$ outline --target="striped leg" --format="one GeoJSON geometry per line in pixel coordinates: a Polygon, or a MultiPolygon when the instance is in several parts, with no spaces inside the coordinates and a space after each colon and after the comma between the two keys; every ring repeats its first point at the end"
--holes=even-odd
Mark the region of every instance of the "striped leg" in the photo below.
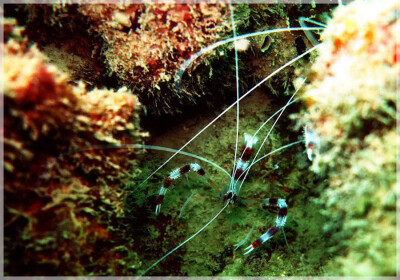
{"type": "Polygon", "coordinates": [[[241,152],[241,156],[237,162],[236,168],[236,172],[234,171],[233,177],[235,181],[241,179],[240,175],[241,176],[248,166],[249,165],[249,161],[251,157],[254,152],[254,144],[255,146],[259,138],[254,138],[250,135],[245,133],[244,136],[245,137],[241,152]]]}
{"type": "Polygon", "coordinates": [[[166,193],[168,189],[175,180],[179,178],[183,175],[187,173],[191,170],[195,172],[201,176],[205,176],[205,171],[201,168],[199,164],[195,163],[191,163],[183,166],[180,168],[174,170],[165,178],[161,187],[156,201],[156,205],[155,214],[157,215],[159,214],[161,209],[161,205],[164,199],[166,193]]]}
{"type": "Polygon", "coordinates": [[[237,194],[238,190],[236,189],[236,185],[238,181],[243,179],[243,176],[245,171],[249,165],[249,161],[251,157],[254,152],[254,147],[259,139],[246,133],[244,135],[244,145],[242,146],[240,158],[237,160],[236,165],[232,171],[232,182],[230,185],[228,190],[224,196],[222,201],[227,202],[229,199],[230,203],[235,203],[237,198],[237,194]]]}
{"type": "Polygon", "coordinates": [[[285,200],[283,199],[278,199],[268,198],[264,200],[265,204],[269,206],[275,206],[279,207],[279,210],[278,215],[276,219],[275,226],[270,228],[270,229],[258,238],[258,239],[245,249],[247,252],[243,253],[246,255],[253,251],[256,248],[262,244],[270,239],[278,233],[281,228],[283,228],[286,222],[287,216],[287,205],[285,200]]]}

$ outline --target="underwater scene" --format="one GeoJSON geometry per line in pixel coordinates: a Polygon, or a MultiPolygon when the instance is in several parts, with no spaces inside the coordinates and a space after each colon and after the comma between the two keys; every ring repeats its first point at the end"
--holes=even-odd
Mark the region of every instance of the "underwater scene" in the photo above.
{"type": "Polygon", "coordinates": [[[67,1],[51,4],[4,4],[3,75],[4,211],[4,275],[9,276],[361,276],[397,276],[396,206],[398,193],[396,177],[397,141],[396,110],[400,72],[400,2],[395,0],[315,1],[225,1],[123,1],[112,4],[105,1],[67,1]]]}

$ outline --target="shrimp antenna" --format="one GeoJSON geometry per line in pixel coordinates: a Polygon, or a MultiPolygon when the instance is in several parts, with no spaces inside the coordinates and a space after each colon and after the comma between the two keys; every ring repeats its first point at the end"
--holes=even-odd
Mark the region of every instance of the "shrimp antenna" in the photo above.
{"type": "Polygon", "coordinates": [[[294,27],[282,28],[260,31],[246,34],[238,36],[235,38],[228,38],[217,42],[209,46],[202,49],[193,55],[183,63],[180,69],[176,73],[174,79],[177,90],[182,90],[182,85],[181,83],[183,75],[188,67],[190,66],[192,62],[202,55],[211,51],[222,45],[233,42],[239,40],[262,35],[266,35],[274,33],[285,32],[301,31],[308,30],[306,31],[315,30],[321,30],[325,29],[326,25],[317,22],[317,25],[321,25],[324,27],[308,27],[304,25],[303,27],[294,27]]]}
{"type": "MultiPolygon", "coordinates": [[[[239,100],[239,94],[240,90],[239,85],[239,74],[237,46],[237,42],[236,37],[237,37],[235,20],[234,16],[234,12],[232,4],[232,0],[229,0],[229,5],[230,9],[232,26],[233,30],[234,47],[235,59],[235,65],[236,87],[236,96],[237,96],[236,100],[239,100]]],[[[237,105],[236,124],[236,131],[235,150],[234,159],[233,163],[232,174],[236,174],[236,165],[238,149],[239,129],[239,124],[240,120],[239,116],[240,106],[239,107],[240,101],[235,104],[237,105]]],[[[233,175],[231,178],[230,184],[232,185],[234,180],[233,175]]]]}
{"type": "Polygon", "coordinates": [[[284,237],[285,242],[290,252],[292,252],[288,243],[284,230],[283,226],[282,229],[281,227],[282,233],[284,237]]]}
{"type": "MultiPolygon", "coordinates": [[[[294,97],[297,93],[299,91],[300,87],[299,87],[290,98],[286,105],[283,107],[279,115],[271,127],[264,139],[257,152],[249,166],[252,166],[266,141],[276,124],[280,118],[284,111],[288,106],[291,102],[294,97]]],[[[241,182],[237,191],[238,194],[240,190],[250,170],[251,169],[248,169],[244,177],[241,181],[241,182]]],[[[302,84],[306,81],[306,77],[302,80],[302,84]]],[[[255,137],[254,135],[253,138],[255,137]]]]}
{"type": "Polygon", "coordinates": [[[230,173],[223,168],[217,164],[205,158],[188,152],[180,151],[170,148],[158,146],[151,145],[133,144],[111,144],[107,145],[98,145],[87,148],[76,149],[65,153],[59,156],[72,154],[84,151],[92,150],[107,149],[121,149],[125,148],[136,149],[147,149],[156,150],[174,153],[178,153],[187,156],[198,159],[211,165],[218,169],[224,173],[230,178],[231,177],[230,173]]]}
{"type": "Polygon", "coordinates": [[[187,243],[195,237],[200,233],[217,218],[225,209],[230,203],[229,200],[222,209],[208,222],[200,229],[198,231],[183,242],[170,251],[165,255],[158,260],[150,266],[142,273],[138,276],[143,276],[159,263],[162,261],[178,249],[187,243]]]}
{"type": "Polygon", "coordinates": [[[252,92],[258,87],[285,68],[297,61],[309,53],[313,51],[323,44],[321,43],[306,51],[300,55],[294,58],[277,69],[254,86],[233,103],[229,106],[210,122],[198,132],[190,139],[179,149],[169,158],[154,171],[139,185],[139,187],[143,185],[155,174],[169,162],[173,158],[179,153],[195,139],[216,121],[234,106],[252,92]]]}
{"type": "Polygon", "coordinates": [[[300,143],[304,143],[306,141],[304,140],[299,140],[294,142],[293,142],[286,145],[280,147],[272,151],[267,154],[266,154],[254,162],[255,163],[250,164],[238,178],[237,180],[241,180],[241,178],[245,176],[246,172],[254,165],[256,164],[263,159],[279,151],[290,147],[300,143]]]}
{"type": "Polygon", "coordinates": [[[250,165],[249,166],[248,168],[250,168],[266,157],[283,149],[288,148],[295,145],[300,143],[304,143],[306,141],[304,140],[300,140],[293,142],[286,145],[282,146],[271,152],[263,156],[250,165]]]}
{"type": "Polygon", "coordinates": [[[299,20],[301,26],[306,29],[303,30],[306,36],[309,40],[314,46],[318,44],[319,42],[311,32],[311,30],[307,29],[306,30],[307,26],[305,22],[312,23],[319,26],[326,28],[328,26],[324,24],[313,20],[305,17],[300,17],[299,20]]]}

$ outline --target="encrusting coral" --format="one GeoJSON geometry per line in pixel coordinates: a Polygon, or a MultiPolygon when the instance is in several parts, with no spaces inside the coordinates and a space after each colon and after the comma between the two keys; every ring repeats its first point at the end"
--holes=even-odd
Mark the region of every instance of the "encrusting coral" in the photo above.
{"type": "Polygon", "coordinates": [[[351,276],[394,275],[396,271],[396,226],[396,197],[395,193],[396,177],[396,82],[399,76],[399,44],[396,38],[400,32],[400,27],[398,15],[400,8],[398,1],[356,1],[346,6],[338,8],[323,35],[324,44],[319,47],[319,56],[312,69],[311,82],[303,92],[302,98],[307,106],[305,114],[299,117],[302,123],[311,126],[320,140],[320,155],[315,158],[312,168],[316,173],[325,174],[329,177],[329,183],[318,200],[325,215],[331,220],[324,227],[325,234],[329,234],[333,245],[329,251],[339,255],[328,263],[327,270],[329,274],[351,276]]]}
{"type": "MultiPolygon", "coordinates": [[[[185,112],[200,102],[210,104],[225,98],[234,86],[233,44],[226,44],[212,51],[204,53],[192,62],[183,74],[181,85],[177,83],[181,68],[194,54],[218,41],[232,37],[232,27],[229,7],[225,4],[176,4],[172,2],[157,4],[133,4],[125,5],[103,4],[61,5],[19,5],[17,14],[20,24],[25,24],[27,35],[31,41],[37,42],[40,47],[58,67],[69,73],[71,78],[80,79],[91,85],[110,84],[115,87],[117,83],[135,91],[150,116],[157,116],[185,112]],[[221,84],[218,88],[213,87],[215,83],[221,84]]],[[[278,67],[302,52],[310,45],[301,31],[291,32],[276,33],[269,36],[256,36],[247,41],[247,47],[242,50],[239,61],[240,69],[247,68],[241,74],[241,81],[244,85],[263,78],[278,67]],[[297,46],[299,41],[303,47],[297,46]]],[[[288,24],[289,15],[298,14],[323,20],[332,5],[321,5],[319,10],[308,7],[304,8],[297,5],[258,5],[240,4],[235,6],[235,18],[238,35],[258,31],[296,25],[297,19],[288,24]]],[[[289,67],[268,82],[268,88],[278,95],[282,88],[287,95],[292,88],[289,83],[293,78],[294,69],[289,67]]]]}
{"type": "Polygon", "coordinates": [[[90,149],[76,152],[80,148],[89,148],[97,145],[114,144],[139,141],[143,134],[139,131],[138,114],[140,104],[135,96],[123,87],[117,91],[102,89],[95,89],[88,91],[82,83],[74,85],[68,83],[66,75],[61,73],[55,66],[47,64],[43,55],[34,47],[28,47],[25,41],[9,40],[4,46],[5,52],[3,81],[4,85],[4,139],[5,249],[5,275],[78,275],[94,273],[98,274],[105,273],[109,275],[121,274],[121,264],[127,259],[136,257],[129,252],[129,243],[124,248],[120,247],[124,224],[124,211],[122,204],[126,194],[120,186],[125,177],[135,175],[124,173],[124,170],[134,170],[136,156],[133,150],[117,150],[111,151],[90,149]]]}
{"type": "Polygon", "coordinates": [[[113,5],[83,5],[79,8],[82,14],[89,17],[92,23],[91,27],[92,31],[96,31],[104,40],[103,50],[109,71],[115,73],[128,87],[137,89],[141,94],[141,101],[147,105],[149,110],[163,113],[176,110],[179,104],[183,104],[194,101],[193,93],[180,91],[174,88],[174,76],[184,61],[203,47],[221,39],[220,33],[229,31],[229,25],[225,23],[226,9],[222,9],[217,6],[204,4],[196,5],[178,5],[173,4],[119,6],[113,5]]]}
{"type": "Polygon", "coordinates": [[[226,19],[228,14],[226,6],[202,4],[194,5],[165,3],[161,4],[132,4],[126,5],[104,4],[60,5],[20,5],[20,11],[27,27],[27,34],[30,39],[36,41],[49,55],[52,60],[62,64],[74,77],[80,77],[92,84],[100,83],[110,75],[121,84],[138,93],[142,104],[146,106],[148,113],[154,115],[179,112],[182,106],[194,102],[198,97],[193,92],[177,90],[174,84],[174,76],[185,60],[202,48],[221,39],[223,34],[230,33],[231,27],[226,19]],[[90,69],[88,65],[96,69],[92,76],[87,73],[90,69]],[[42,32],[54,35],[50,37],[42,32]]]}

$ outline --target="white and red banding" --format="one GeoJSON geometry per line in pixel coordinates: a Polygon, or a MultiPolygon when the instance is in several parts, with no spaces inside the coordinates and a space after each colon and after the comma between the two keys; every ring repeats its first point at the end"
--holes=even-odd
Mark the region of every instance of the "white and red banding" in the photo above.
{"type": "Polygon", "coordinates": [[[205,172],[203,168],[201,168],[199,164],[195,163],[190,163],[192,164],[187,164],[183,166],[172,171],[164,180],[156,200],[156,211],[155,209],[156,216],[160,211],[162,202],[163,202],[166,193],[168,189],[172,184],[172,183],[183,175],[187,173],[191,170],[201,176],[205,176],[205,172]]]}

